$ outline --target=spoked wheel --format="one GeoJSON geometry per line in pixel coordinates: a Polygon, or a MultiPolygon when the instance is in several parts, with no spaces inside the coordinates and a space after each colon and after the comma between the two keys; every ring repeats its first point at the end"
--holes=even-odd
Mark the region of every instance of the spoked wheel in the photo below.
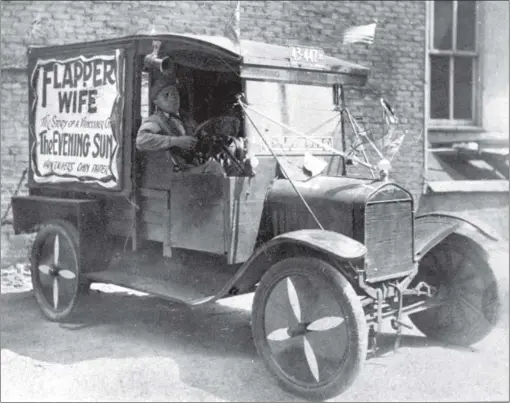
{"type": "Polygon", "coordinates": [[[33,244],[31,260],[31,271],[33,288],[37,302],[44,315],[52,321],[62,321],[70,317],[81,293],[87,290],[91,284],[80,279],[78,236],[76,228],[69,222],[62,220],[55,220],[45,225],[38,233],[33,244]]]}
{"type": "Polygon", "coordinates": [[[361,369],[367,353],[367,331],[363,310],[359,299],[349,282],[333,267],[320,259],[300,257],[285,259],[273,266],[263,277],[255,293],[252,314],[252,331],[257,350],[267,367],[277,378],[284,389],[296,395],[309,399],[328,399],[341,393],[351,385],[361,369]]]}
{"type": "Polygon", "coordinates": [[[482,340],[492,329],[498,321],[500,312],[500,302],[496,280],[493,272],[480,250],[480,246],[468,238],[457,234],[452,234],[444,241],[429,251],[420,263],[419,272],[415,281],[424,281],[438,289],[437,294],[439,306],[409,316],[412,322],[428,337],[453,344],[467,346],[482,340]]]}

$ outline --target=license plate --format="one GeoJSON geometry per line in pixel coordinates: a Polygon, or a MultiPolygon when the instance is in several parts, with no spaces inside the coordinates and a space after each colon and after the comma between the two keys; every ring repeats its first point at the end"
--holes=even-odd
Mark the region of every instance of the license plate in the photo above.
{"type": "Polygon", "coordinates": [[[320,66],[324,59],[324,50],[320,48],[311,47],[295,46],[290,46],[290,59],[291,65],[296,66],[320,66]]]}

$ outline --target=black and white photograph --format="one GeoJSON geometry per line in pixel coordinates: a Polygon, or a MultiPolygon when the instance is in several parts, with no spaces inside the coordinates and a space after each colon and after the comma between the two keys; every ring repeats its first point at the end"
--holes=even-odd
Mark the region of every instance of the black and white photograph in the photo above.
{"type": "Polygon", "coordinates": [[[509,130],[509,1],[487,0],[189,1],[81,0],[67,1],[7,0],[0,2],[1,28],[1,185],[0,400],[7,402],[296,402],[319,401],[342,402],[502,402],[510,400],[509,130]]]}

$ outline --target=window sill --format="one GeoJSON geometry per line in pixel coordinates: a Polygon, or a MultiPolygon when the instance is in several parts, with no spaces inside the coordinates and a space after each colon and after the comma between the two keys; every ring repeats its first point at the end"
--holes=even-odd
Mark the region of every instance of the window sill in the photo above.
{"type": "Polygon", "coordinates": [[[446,125],[436,124],[429,122],[428,130],[432,132],[460,132],[479,133],[484,132],[483,127],[466,125],[467,126],[457,125],[459,124],[446,125]]]}
{"type": "Polygon", "coordinates": [[[428,128],[428,141],[431,146],[438,144],[448,144],[464,142],[477,142],[481,145],[492,145],[497,147],[506,145],[508,148],[508,135],[501,132],[490,132],[478,127],[443,127],[435,126],[428,128]]]}
{"type": "Polygon", "coordinates": [[[485,192],[489,193],[494,192],[509,192],[509,180],[460,180],[458,181],[428,181],[426,186],[427,192],[434,193],[476,193],[485,192]]]}

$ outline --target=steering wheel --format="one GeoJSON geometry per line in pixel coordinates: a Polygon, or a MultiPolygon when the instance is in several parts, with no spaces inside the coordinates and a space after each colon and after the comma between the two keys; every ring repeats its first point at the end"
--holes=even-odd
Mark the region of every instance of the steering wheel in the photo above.
{"type": "Polygon", "coordinates": [[[195,154],[201,163],[206,162],[209,158],[213,158],[219,161],[223,156],[229,160],[238,168],[240,172],[244,172],[244,168],[242,162],[244,155],[244,150],[239,150],[239,141],[238,137],[240,126],[240,121],[238,118],[229,116],[221,116],[208,119],[199,125],[195,130],[193,135],[198,139],[195,149],[195,154]]]}

